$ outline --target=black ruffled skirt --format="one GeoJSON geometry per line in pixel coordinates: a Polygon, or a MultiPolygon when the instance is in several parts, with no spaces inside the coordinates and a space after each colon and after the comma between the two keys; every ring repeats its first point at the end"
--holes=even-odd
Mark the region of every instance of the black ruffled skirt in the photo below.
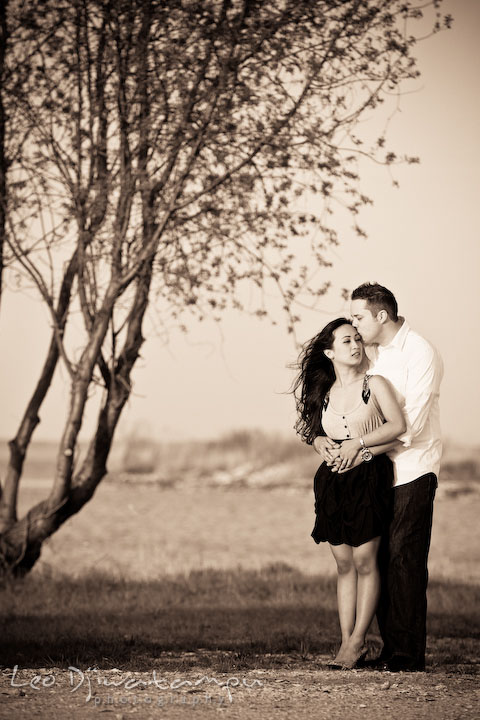
{"type": "Polygon", "coordinates": [[[384,533],[390,520],[391,512],[391,490],[393,482],[393,464],[385,454],[374,457],[370,462],[363,462],[358,466],[342,474],[335,473],[323,462],[317,471],[314,480],[315,510],[316,518],[315,525],[311,534],[316,544],[327,541],[333,545],[345,544],[356,547],[384,533]]]}

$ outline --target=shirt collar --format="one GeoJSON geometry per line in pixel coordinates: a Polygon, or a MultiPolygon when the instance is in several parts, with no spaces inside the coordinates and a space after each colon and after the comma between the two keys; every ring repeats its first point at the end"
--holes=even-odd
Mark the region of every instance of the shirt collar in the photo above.
{"type": "Polygon", "coordinates": [[[403,323],[395,335],[390,342],[390,343],[384,346],[378,345],[377,348],[377,352],[381,353],[386,350],[394,348],[401,349],[403,348],[407,335],[410,331],[410,327],[404,317],[399,316],[399,320],[403,320],[403,323]]]}

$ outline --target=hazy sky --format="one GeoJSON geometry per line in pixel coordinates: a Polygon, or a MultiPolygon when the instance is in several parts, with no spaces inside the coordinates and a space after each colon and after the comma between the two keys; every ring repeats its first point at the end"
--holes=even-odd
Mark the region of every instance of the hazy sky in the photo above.
{"type": "MultiPolygon", "coordinates": [[[[477,433],[480,392],[478,373],[480,350],[480,223],[478,207],[480,203],[480,84],[480,0],[451,0],[442,7],[454,16],[453,30],[436,35],[416,48],[422,76],[401,99],[401,111],[391,120],[389,146],[421,158],[421,164],[394,170],[401,189],[393,188],[388,171],[376,165],[363,165],[363,190],[374,199],[374,205],[363,212],[360,224],[368,231],[368,239],[359,239],[346,220],[339,219],[340,246],[331,251],[332,269],[321,269],[322,277],[333,284],[318,313],[305,311],[297,335],[302,342],[310,338],[330,319],[349,311],[341,296],[341,287],[350,289],[367,280],[375,280],[392,289],[408,322],[438,347],[445,361],[445,373],[441,397],[442,422],[445,438],[480,446],[477,433]]],[[[154,331],[157,321],[153,315],[147,326],[147,339],[134,375],[135,392],[120,424],[119,439],[135,430],[160,439],[211,437],[225,430],[256,427],[283,434],[291,433],[295,418],[293,399],[286,393],[294,373],[287,367],[298,355],[285,327],[230,312],[219,327],[214,323],[191,324],[187,337],[173,330],[167,342],[154,331]]],[[[48,320],[44,309],[30,296],[7,291],[2,302],[0,328],[3,350],[0,359],[0,393],[3,409],[0,419],[0,438],[13,436],[43,358],[48,320]]],[[[69,392],[64,369],[57,373],[52,398],[45,404],[36,438],[58,438],[67,408],[61,397],[69,392]]]]}

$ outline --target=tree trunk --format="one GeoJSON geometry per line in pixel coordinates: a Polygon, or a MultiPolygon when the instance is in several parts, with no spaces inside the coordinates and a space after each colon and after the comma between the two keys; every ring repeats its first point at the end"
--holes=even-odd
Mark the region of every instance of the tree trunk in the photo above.
{"type": "Polygon", "coordinates": [[[6,16],[7,10],[8,0],[2,0],[0,3],[0,301],[2,296],[3,282],[4,256],[4,249],[6,218],[7,197],[6,196],[6,177],[8,164],[5,154],[5,127],[4,90],[3,85],[6,47],[7,47],[8,32],[6,16]]]}
{"type": "Polygon", "coordinates": [[[32,568],[39,557],[44,540],[50,536],[70,517],[79,511],[92,497],[98,485],[107,472],[106,466],[117,424],[131,391],[130,374],[139,355],[139,351],[143,342],[142,325],[148,302],[148,297],[152,276],[152,262],[145,269],[138,282],[124,346],[116,364],[106,396],[98,417],[97,428],[88,449],[87,454],[80,470],[72,479],[67,492],[62,496],[54,488],[49,498],[37,504],[22,519],[11,524],[0,537],[0,573],[22,576],[32,568]]]}
{"type": "MultiPolygon", "coordinates": [[[[10,453],[10,458],[6,473],[4,490],[0,500],[0,533],[4,531],[18,519],[16,513],[18,486],[27,450],[34,431],[40,420],[38,414],[50,386],[59,357],[59,351],[56,332],[54,329],[43,368],[41,374],[23,417],[16,435],[9,443],[10,453]]],[[[78,259],[78,253],[75,251],[68,265],[63,278],[56,310],[57,325],[58,333],[62,336],[64,331],[70,304],[72,285],[77,271],[78,259]]]]}

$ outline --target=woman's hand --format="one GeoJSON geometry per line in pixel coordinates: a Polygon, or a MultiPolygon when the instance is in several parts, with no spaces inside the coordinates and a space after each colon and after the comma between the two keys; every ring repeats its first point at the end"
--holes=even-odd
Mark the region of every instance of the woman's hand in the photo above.
{"type": "Polygon", "coordinates": [[[338,471],[340,472],[345,471],[351,468],[356,459],[360,456],[360,461],[362,460],[360,453],[362,449],[358,438],[354,438],[342,441],[338,456],[339,458],[338,471]]]}
{"type": "MultiPolygon", "coordinates": [[[[339,469],[340,467],[340,463],[336,471],[340,474],[342,474],[354,468],[360,466],[363,461],[363,459],[361,453],[359,453],[352,463],[349,466],[344,469],[339,469]]],[[[334,468],[331,469],[334,470],[334,468]]]]}

